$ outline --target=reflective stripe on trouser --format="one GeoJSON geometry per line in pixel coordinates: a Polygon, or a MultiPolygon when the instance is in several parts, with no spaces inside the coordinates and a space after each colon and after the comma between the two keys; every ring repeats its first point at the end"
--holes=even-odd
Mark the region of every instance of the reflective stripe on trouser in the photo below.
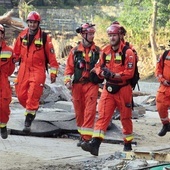
{"type": "Polygon", "coordinates": [[[81,127],[78,130],[83,138],[86,140],[87,140],[91,139],[92,133],[91,133],[94,126],[94,124],[96,113],[96,109],[98,94],[98,85],[93,85],[95,84],[88,82],[90,83],[83,84],[79,83],[73,84],[72,95],[73,103],[76,116],[76,123],[77,127],[81,127]],[[80,93],[77,93],[78,92],[80,93]]]}
{"type": "Polygon", "coordinates": [[[80,134],[81,131],[81,127],[78,127],[77,125],[77,129],[80,134]]]}
{"type": "Polygon", "coordinates": [[[26,110],[24,114],[26,116],[28,114],[30,114],[35,115],[36,114],[36,110],[26,110]]]}
{"type": "Polygon", "coordinates": [[[128,134],[130,135],[122,135],[124,136],[123,139],[125,142],[125,143],[128,142],[132,141],[134,138],[133,134],[128,134]]]}
{"type": "MultiPolygon", "coordinates": [[[[95,130],[93,133],[93,137],[97,137],[103,139],[104,139],[105,135],[105,132],[101,130],[95,130]]],[[[129,135],[123,135],[123,139],[125,142],[129,142],[133,140],[134,138],[135,137],[131,134],[129,135]]]]}
{"type": "Polygon", "coordinates": [[[90,140],[93,134],[93,128],[85,128],[77,127],[78,131],[83,139],[88,140],[90,140]]]}
{"type": "MultiPolygon", "coordinates": [[[[116,109],[117,107],[120,112],[120,118],[122,125],[122,131],[123,135],[131,135],[133,132],[133,127],[131,118],[132,114],[132,110],[131,106],[132,100],[132,90],[130,85],[129,85],[122,87],[116,94],[112,94],[106,91],[105,85],[104,87],[99,101],[98,108],[98,112],[99,116],[96,122],[94,127],[94,131],[93,136],[95,137],[99,137],[103,138],[104,136],[104,132],[106,132],[108,126],[113,114],[115,109],[116,109]]],[[[126,139],[124,138],[123,138],[124,140],[126,139]]]]}
{"type": "Polygon", "coordinates": [[[6,126],[6,123],[0,123],[0,128],[2,128],[6,126]]]}
{"type": "Polygon", "coordinates": [[[170,105],[170,95],[162,92],[157,92],[156,99],[156,105],[159,115],[160,119],[162,123],[162,124],[166,124],[169,123],[168,113],[168,109],[170,105]]]}
{"type": "Polygon", "coordinates": [[[80,132],[81,135],[84,136],[82,135],[87,135],[92,136],[93,134],[93,128],[84,128],[82,127],[79,132],[80,132]]]}
{"type": "Polygon", "coordinates": [[[105,132],[101,130],[94,130],[93,135],[92,137],[96,137],[99,138],[104,139],[105,135],[105,132]]]}

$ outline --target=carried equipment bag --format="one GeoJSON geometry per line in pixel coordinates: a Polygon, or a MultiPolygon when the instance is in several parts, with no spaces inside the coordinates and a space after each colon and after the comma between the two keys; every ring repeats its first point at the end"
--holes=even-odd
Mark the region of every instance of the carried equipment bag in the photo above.
{"type": "MultiPolygon", "coordinates": [[[[130,84],[131,85],[133,90],[135,89],[136,85],[138,86],[138,90],[140,91],[138,82],[140,78],[140,74],[138,70],[137,61],[138,63],[137,53],[133,48],[132,50],[134,53],[136,58],[135,61],[136,61],[135,64],[135,69],[134,74],[132,78],[128,80],[130,84]]],[[[126,50],[130,48],[131,49],[129,45],[128,44],[130,43],[126,42],[126,44],[123,48],[122,53],[122,65],[124,65],[126,55],[124,54],[126,54],[126,50]]]]}

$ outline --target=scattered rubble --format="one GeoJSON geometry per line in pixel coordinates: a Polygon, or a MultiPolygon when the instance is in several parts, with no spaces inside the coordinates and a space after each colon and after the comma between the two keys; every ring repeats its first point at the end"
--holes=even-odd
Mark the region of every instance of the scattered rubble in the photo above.
{"type": "MultiPolygon", "coordinates": [[[[69,138],[75,140],[77,140],[79,136],[76,130],[74,113],[74,109],[71,100],[71,95],[69,90],[64,87],[63,83],[63,79],[62,70],[59,70],[60,74],[57,78],[57,84],[50,84],[49,78],[47,74],[47,79],[46,84],[44,88],[44,93],[41,98],[41,104],[36,118],[33,124],[33,131],[32,136],[41,136],[42,130],[43,132],[43,136],[48,137],[52,137],[69,138]],[[41,133],[37,133],[38,128],[41,132],[41,133]],[[68,125],[71,125],[70,130],[68,125]],[[49,116],[47,118],[47,112],[49,116]]],[[[137,146],[139,141],[144,140],[145,136],[140,135],[139,131],[135,135],[135,140],[133,141],[134,149],[132,152],[126,153],[122,151],[116,152],[111,155],[106,155],[98,157],[94,157],[87,160],[83,160],[78,163],[70,163],[47,166],[44,166],[39,169],[54,169],[61,170],[59,169],[72,170],[113,170],[132,170],[149,169],[152,167],[164,166],[165,167],[170,167],[170,165],[165,162],[170,162],[169,152],[164,154],[160,151],[152,152],[147,149],[145,153],[135,150],[135,146],[137,146]],[[161,165],[164,161],[165,165],[161,165]],[[145,156],[142,155],[145,154],[145,156]]],[[[134,96],[135,106],[133,112],[133,121],[137,122],[143,121],[146,113],[146,107],[151,107],[155,107],[155,96],[147,93],[138,92],[134,92],[134,96]],[[137,99],[142,95],[143,99],[142,101],[141,98],[139,103],[137,99]]],[[[110,128],[107,132],[106,138],[102,143],[118,144],[123,144],[121,133],[121,129],[118,125],[119,121],[119,114],[118,110],[116,110],[112,120],[110,128]]],[[[17,135],[26,135],[21,133],[24,120],[22,113],[20,118],[18,115],[17,109],[16,107],[20,108],[17,103],[17,98],[13,92],[13,101],[12,103],[16,105],[14,106],[11,105],[12,109],[16,108],[15,112],[17,115],[17,120],[19,120],[18,126],[19,130],[15,127],[9,123],[10,133],[17,135]]],[[[147,122],[141,123],[142,125],[140,130],[146,131],[143,125],[148,127],[148,128],[157,126],[157,124],[153,122],[147,122]]],[[[14,112],[12,116],[15,116],[14,112]]],[[[150,109],[152,112],[152,108],[150,109]]]]}

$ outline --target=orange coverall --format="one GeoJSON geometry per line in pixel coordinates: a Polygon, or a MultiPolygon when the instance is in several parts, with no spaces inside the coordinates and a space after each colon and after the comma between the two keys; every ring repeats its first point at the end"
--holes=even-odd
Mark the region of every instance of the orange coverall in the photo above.
{"type": "MultiPolygon", "coordinates": [[[[90,140],[92,136],[93,132],[93,128],[96,114],[96,109],[98,94],[98,90],[99,86],[90,82],[83,83],[81,81],[77,83],[73,83],[72,92],[72,99],[74,107],[76,118],[76,122],[78,130],[81,135],[82,138],[86,140],[90,140]]],[[[75,48],[73,48],[70,52],[68,57],[64,75],[66,76],[69,75],[71,76],[74,75],[74,54],[75,48]]],[[[78,46],[77,52],[78,51],[82,51],[84,55],[84,58],[86,62],[90,62],[90,59],[91,51],[95,50],[95,46],[94,42],[90,48],[84,48],[81,42],[78,46]]],[[[82,77],[87,78],[89,77],[90,71],[83,71],[82,77]]]]}
{"type": "Polygon", "coordinates": [[[12,49],[8,46],[6,44],[4,40],[1,47],[2,47],[0,54],[0,127],[5,127],[9,119],[10,111],[9,105],[11,101],[12,95],[12,93],[10,85],[8,78],[13,72],[15,68],[15,64],[13,62],[13,53],[12,49]]]}
{"type": "Polygon", "coordinates": [[[51,39],[47,34],[47,38],[46,42],[45,47],[43,47],[43,43],[37,46],[36,42],[40,41],[43,42],[41,35],[43,35],[39,27],[38,31],[29,47],[28,47],[27,43],[30,39],[28,38],[25,41],[25,37],[30,37],[28,36],[28,28],[27,28],[20,33],[16,41],[14,48],[14,55],[15,53],[17,59],[21,59],[20,65],[17,78],[16,86],[16,93],[20,103],[25,109],[26,107],[26,115],[29,113],[35,115],[36,111],[39,107],[39,101],[41,96],[43,92],[43,89],[46,77],[45,70],[46,72],[45,61],[45,54],[47,55],[51,69],[50,68],[50,73],[52,73],[56,74],[59,66],[55,55],[53,46],[51,40],[51,39]]]}
{"type": "Polygon", "coordinates": [[[106,89],[106,83],[104,86],[99,102],[98,107],[98,111],[99,117],[95,124],[94,130],[93,137],[97,137],[103,139],[104,139],[105,133],[106,131],[115,109],[116,109],[117,107],[120,112],[120,118],[122,125],[123,138],[125,143],[133,140],[133,127],[131,118],[132,116],[132,89],[131,85],[127,83],[127,80],[133,77],[134,72],[135,68],[135,58],[134,54],[130,48],[126,52],[125,64],[123,66],[120,54],[122,51],[124,44],[122,41],[117,52],[116,53],[112,50],[111,45],[106,46],[102,51],[103,52],[98,63],[97,63],[95,67],[96,72],[100,77],[100,73],[102,72],[101,68],[104,62],[106,67],[112,72],[115,73],[119,73],[121,76],[121,82],[119,79],[119,81],[115,78],[109,79],[108,82],[112,82],[114,84],[120,85],[124,85],[117,93],[113,94],[109,93],[106,89]],[[107,54],[106,55],[106,63],[104,60],[103,53],[107,54]]]}
{"type": "Polygon", "coordinates": [[[156,104],[157,108],[162,124],[166,124],[169,123],[168,110],[168,109],[170,105],[170,86],[167,86],[163,85],[163,83],[166,79],[169,83],[170,81],[170,73],[169,75],[170,69],[170,50],[166,57],[164,61],[163,60],[163,56],[161,56],[157,63],[155,73],[155,75],[160,83],[159,89],[157,91],[156,100],[156,104]]]}

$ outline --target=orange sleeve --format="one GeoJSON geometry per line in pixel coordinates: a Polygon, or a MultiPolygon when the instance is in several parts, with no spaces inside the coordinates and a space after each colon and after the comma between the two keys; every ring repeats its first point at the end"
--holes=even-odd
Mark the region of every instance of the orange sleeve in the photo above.
{"type": "Polygon", "coordinates": [[[74,49],[70,49],[72,50],[70,51],[67,59],[66,64],[64,75],[66,76],[67,75],[73,75],[74,73],[74,52],[75,48],[72,48],[74,49]]]}
{"type": "Polygon", "coordinates": [[[10,58],[10,65],[9,69],[10,67],[8,75],[9,76],[14,72],[15,68],[15,64],[13,60],[14,59],[13,54],[10,58]]]}
{"type": "Polygon", "coordinates": [[[53,68],[57,70],[58,70],[59,66],[59,64],[56,57],[55,52],[51,39],[49,35],[47,35],[47,40],[45,46],[45,51],[48,58],[49,63],[51,68],[53,68]]]}
{"type": "Polygon", "coordinates": [[[162,82],[166,79],[163,77],[163,56],[164,55],[160,56],[157,62],[155,72],[155,77],[159,80],[157,81],[162,82]]]}
{"type": "Polygon", "coordinates": [[[98,61],[95,65],[95,70],[96,74],[100,77],[98,78],[102,78],[104,77],[100,76],[100,74],[102,71],[101,67],[102,68],[105,64],[105,60],[104,62],[105,58],[105,53],[102,51],[101,50],[99,60],[98,61]]]}
{"type": "Polygon", "coordinates": [[[19,60],[20,56],[21,48],[21,40],[20,33],[19,35],[14,43],[13,53],[13,57],[17,60],[19,60]]]}

